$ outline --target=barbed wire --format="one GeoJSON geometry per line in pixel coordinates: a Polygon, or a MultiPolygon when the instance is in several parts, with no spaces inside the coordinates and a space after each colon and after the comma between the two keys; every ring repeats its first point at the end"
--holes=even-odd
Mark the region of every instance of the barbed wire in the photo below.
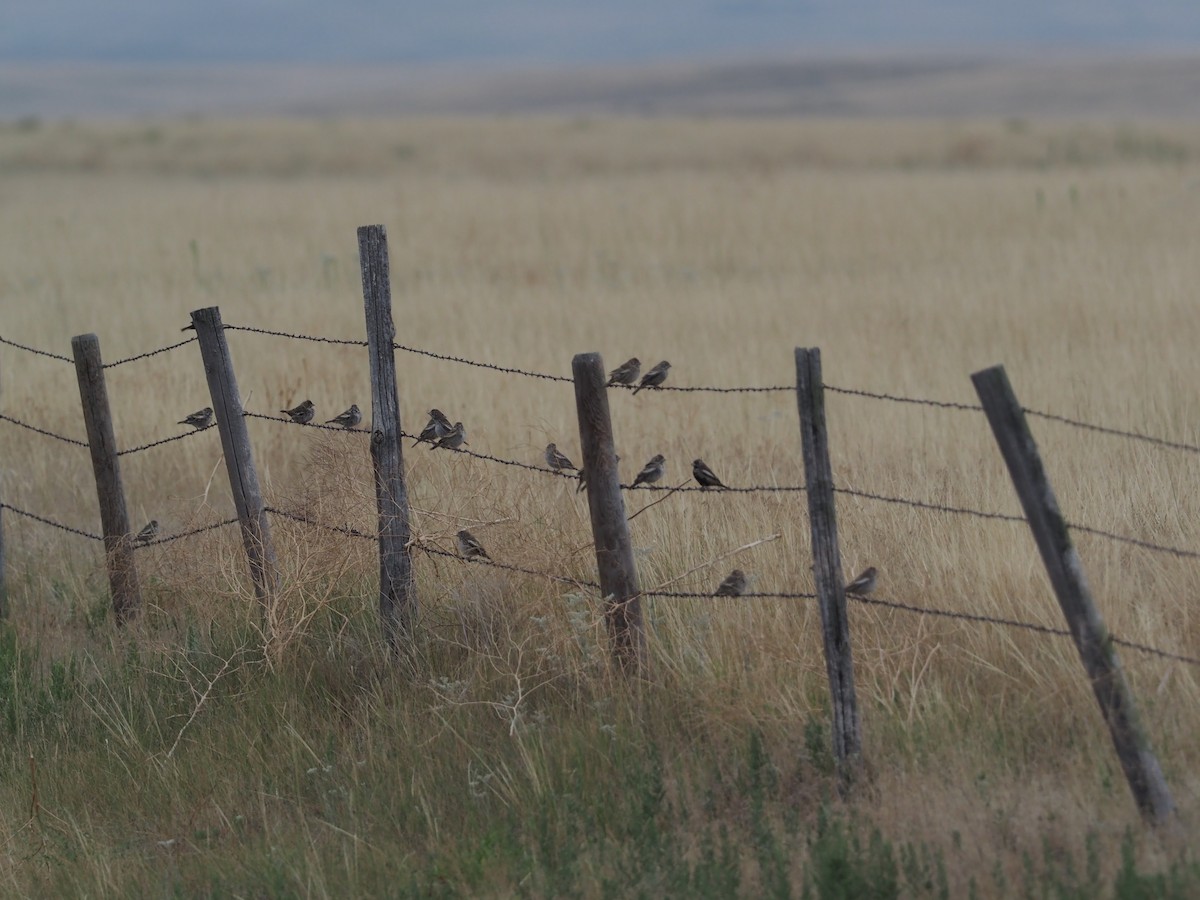
{"type": "Polygon", "coordinates": [[[1095,536],[1153,551],[1168,554],[1178,558],[1193,559],[1200,559],[1200,552],[1164,545],[1111,532],[1096,528],[1067,521],[1066,523],[1070,529],[1095,536]]]}
{"type": "Polygon", "coordinates": [[[417,544],[418,549],[429,554],[454,559],[465,564],[478,564],[490,567],[522,574],[579,587],[585,587],[600,591],[600,585],[593,581],[548,573],[496,561],[482,557],[464,558],[459,554],[422,544],[417,544]]]}
{"type": "Polygon", "coordinates": [[[18,426],[51,438],[73,445],[87,448],[89,446],[88,442],[82,441],[61,435],[29,424],[17,419],[4,414],[0,414],[0,420],[7,421],[18,426]]]}
{"type": "Polygon", "coordinates": [[[37,355],[69,363],[73,363],[73,359],[65,356],[36,348],[18,343],[0,336],[0,343],[37,355]]]}
{"type": "Polygon", "coordinates": [[[135,549],[141,549],[152,546],[172,543],[172,542],[231,525],[237,524],[240,520],[236,517],[230,519],[195,528],[190,530],[173,534],[153,540],[140,542],[135,544],[135,549]]]}
{"type": "Polygon", "coordinates": [[[1200,454],[1200,446],[1165,439],[1129,430],[1124,430],[1073,419],[1063,416],[1023,407],[1023,412],[1028,415],[1081,429],[1135,440],[1152,444],[1158,446],[1200,454]]]}
{"type": "Polygon", "coordinates": [[[461,357],[438,353],[393,342],[393,349],[401,350],[426,357],[497,371],[508,374],[515,374],[533,378],[558,382],[573,382],[572,378],[516,368],[481,362],[461,357]]]}
{"type": "Polygon", "coordinates": [[[635,487],[623,483],[619,485],[621,489],[629,491],[698,492],[711,494],[732,493],[806,492],[806,486],[770,485],[756,485],[744,486],[704,487],[700,485],[685,485],[675,486],[655,484],[642,484],[635,487]]]}
{"type": "Polygon", "coordinates": [[[178,348],[185,346],[197,340],[194,336],[185,340],[147,352],[103,364],[101,368],[106,369],[113,368],[171,351],[178,348]]]}
{"type": "Polygon", "coordinates": [[[348,526],[340,526],[319,522],[300,515],[288,512],[273,506],[264,506],[264,510],[268,512],[296,522],[353,537],[374,541],[378,539],[377,535],[368,533],[348,526]]]}
{"type": "Polygon", "coordinates": [[[208,430],[214,426],[210,425],[203,428],[190,431],[119,451],[116,455],[119,457],[139,452],[172,442],[189,438],[208,430]]]}
{"type": "Polygon", "coordinates": [[[719,597],[712,592],[664,591],[657,590],[640,591],[639,596],[646,597],[678,599],[801,599],[808,600],[817,599],[817,595],[813,593],[765,592],[747,592],[732,598],[719,597]]]}
{"type": "Polygon", "coordinates": [[[359,346],[364,347],[368,346],[368,342],[364,340],[358,340],[338,339],[252,327],[224,324],[224,330],[239,331],[286,338],[311,342],[350,346],[359,346]]]}
{"type": "MultiPolygon", "coordinates": [[[[913,613],[1002,626],[1062,637],[1072,637],[1069,630],[1019,620],[912,605],[898,601],[847,593],[845,598],[866,605],[873,605],[913,613]]],[[[1110,635],[1109,639],[1113,643],[1139,652],[1200,666],[1200,659],[1127,640],[1110,635]]]]}
{"type": "Polygon", "coordinates": [[[80,529],[75,528],[16,507],[4,502],[0,502],[0,509],[6,509],[19,516],[25,517],[64,531],[97,541],[104,541],[102,536],[80,529]]]}
{"type": "Polygon", "coordinates": [[[978,405],[949,401],[941,401],[875,392],[859,389],[841,387],[825,383],[823,386],[825,390],[835,393],[900,403],[967,411],[982,411],[982,406],[978,405]]]}
{"type": "Polygon", "coordinates": [[[775,386],[687,386],[667,385],[647,386],[614,384],[607,386],[611,389],[617,388],[631,391],[638,390],[677,392],[708,393],[759,393],[792,392],[796,390],[795,385],[775,386]]]}

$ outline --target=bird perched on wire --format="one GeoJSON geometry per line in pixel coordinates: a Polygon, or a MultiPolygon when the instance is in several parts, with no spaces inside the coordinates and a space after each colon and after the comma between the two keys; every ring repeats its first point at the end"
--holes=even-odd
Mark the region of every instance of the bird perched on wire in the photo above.
{"type": "Polygon", "coordinates": [[[457,449],[467,443],[465,436],[465,429],[461,421],[455,423],[453,427],[446,433],[433,442],[430,449],[438,448],[457,449]]]}
{"type": "Polygon", "coordinates": [[[557,450],[556,443],[552,442],[547,445],[545,452],[545,459],[547,464],[553,471],[558,472],[565,470],[577,471],[577,467],[572,463],[570,459],[557,450]]]}
{"type": "Polygon", "coordinates": [[[450,432],[453,427],[448,418],[438,408],[434,408],[429,411],[429,421],[414,442],[414,446],[422,442],[433,443],[450,432]]]}
{"type": "Polygon", "coordinates": [[[876,568],[872,566],[867,568],[855,579],[846,586],[845,592],[849,594],[865,595],[873,591],[876,586],[877,580],[877,572],[876,568]]]}
{"type": "Polygon", "coordinates": [[[135,543],[144,545],[157,537],[159,530],[159,524],[157,520],[151,519],[137,534],[134,539],[135,543]]]}
{"type": "Polygon", "coordinates": [[[648,387],[657,387],[664,383],[671,365],[668,361],[663,360],[647,372],[642,378],[638,386],[634,389],[633,393],[635,394],[642,389],[648,387]]]}
{"type": "Polygon", "coordinates": [[[209,406],[185,417],[185,419],[179,421],[177,424],[187,424],[198,430],[206,428],[211,424],[213,417],[213,410],[209,406]]]}
{"type": "Polygon", "coordinates": [[[637,380],[640,373],[641,365],[640,360],[635,357],[630,359],[620,366],[610,372],[606,386],[623,385],[627,386],[631,385],[637,380]]]}
{"type": "Polygon", "coordinates": [[[708,465],[702,459],[696,458],[692,464],[692,471],[694,480],[704,489],[712,487],[724,488],[726,487],[708,465]]]}
{"type": "Polygon", "coordinates": [[[490,560],[492,559],[480,542],[465,528],[457,532],[457,546],[460,553],[465,559],[484,558],[490,560]]]}
{"type": "Polygon", "coordinates": [[[656,482],[663,476],[665,469],[665,458],[662,454],[657,454],[646,464],[636,477],[631,487],[635,487],[644,483],[648,484],[656,482]]]}
{"type": "Polygon", "coordinates": [[[311,400],[306,400],[297,406],[291,409],[284,409],[280,411],[288,416],[292,422],[299,424],[307,424],[314,418],[315,412],[314,405],[311,400]]]}
{"type": "Polygon", "coordinates": [[[356,404],[352,404],[346,411],[330,420],[327,420],[325,424],[335,424],[339,425],[344,429],[352,429],[359,425],[362,420],[362,415],[360,409],[356,404]]]}
{"type": "Polygon", "coordinates": [[[719,585],[713,596],[735,597],[742,596],[745,592],[748,584],[746,576],[742,570],[738,569],[734,569],[719,585]]]}

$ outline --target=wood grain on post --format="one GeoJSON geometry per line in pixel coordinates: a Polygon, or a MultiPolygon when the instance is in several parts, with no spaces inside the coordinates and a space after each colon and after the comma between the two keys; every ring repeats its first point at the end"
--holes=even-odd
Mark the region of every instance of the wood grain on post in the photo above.
{"type": "Polygon", "coordinates": [[[597,352],[575,355],[572,364],[583,465],[601,592],[606,604],[606,618],[616,661],[628,673],[644,675],[647,669],[647,647],[640,605],[640,589],[618,473],[603,361],[597,352]]]}
{"type": "Polygon", "coordinates": [[[861,758],[861,729],[857,705],[850,635],[836,521],[834,486],[830,461],[819,348],[795,348],[797,392],[811,536],[814,576],[819,605],[833,716],[833,747],[843,791],[851,784],[861,758]]]}
{"type": "Polygon", "coordinates": [[[121,478],[117,447],[108,399],[98,338],[93,333],[72,338],[72,347],[99,503],[107,569],[115,621],[121,626],[140,611],[141,604],[140,588],[133,556],[134,546],[121,478]]]}
{"type": "Polygon", "coordinates": [[[401,417],[399,412],[394,347],[395,328],[392,314],[387,237],[384,225],[362,226],[357,231],[369,353],[372,394],[371,456],[374,468],[379,527],[380,581],[379,607],[385,640],[394,651],[399,651],[401,638],[411,643],[417,604],[409,552],[410,518],[403,462],[401,417]]]}
{"type": "Polygon", "coordinates": [[[1117,755],[1142,816],[1158,826],[1173,819],[1174,803],[1159,763],[1140,724],[1135,701],[1102,618],[1093,601],[1079,557],[1071,541],[1068,526],[1061,513],[1027,421],[1002,365],[977,372],[971,377],[1029,523],[1055,593],[1109,729],[1117,755]]]}
{"type": "Polygon", "coordinates": [[[265,609],[269,608],[277,589],[277,565],[269,524],[253,458],[244,412],[220,313],[217,306],[193,311],[191,316],[200,349],[233,497],[256,596],[265,609]]]}

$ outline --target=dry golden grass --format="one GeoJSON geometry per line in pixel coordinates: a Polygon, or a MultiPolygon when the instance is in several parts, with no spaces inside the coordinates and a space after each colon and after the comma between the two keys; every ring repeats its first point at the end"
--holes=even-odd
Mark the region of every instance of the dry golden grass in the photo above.
{"type": "MultiPolygon", "coordinates": [[[[1026,406],[1200,444],[1200,329],[1191,294],[1200,277],[1194,225],[1200,200],[1196,129],[1006,123],[843,123],[495,120],[483,121],[204,123],[50,127],[0,132],[0,336],[70,355],[69,336],[94,330],[109,361],[178,340],[190,310],[219,304],[225,322],[356,340],[364,333],[354,228],[379,221],[389,228],[397,341],[438,352],[564,375],[575,352],[599,350],[611,368],[629,356],[672,360],[672,385],[784,385],[793,381],[792,347],[819,346],[830,385],[973,403],[969,373],[1002,361],[1026,406]]],[[[1051,831],[1077,851],[1089,826],[1111,841],[1137,820],[1073,647],[1060,639],[858,606],[851,610],[859,694],[875,789],[860,810],[887,831],[996,848],[1011,869],[1051,831]]],[[[799,746],[804,721],[821,715],[824,672],[815,609],[801,602],[649,601],[645,610],[671,716],[720,742],[761,728],[784,756],[799,746]]],[[[842,497],[838,514],[847,574],[870,563],[881,569],[879,595],[902,602],[1062,625],[1027,529],[842,497]]],[[[418,589],[428,627],[463,651],[439,675],[480,685],[523,677],[550,711],[560,679],[590,678],[587,660],[603,638],[590,605],[571,607],[558,588],[418,555],[418,589]]],[[[845,487],[986,510],[1019,511],[982,415],[833,395],[828,408],[835,477],[845,487]]],[[[497,560],[592,578],[586,505],[568,483],[451,454],[405,447],[415,532],[449,550],[455,529],[468,524],[497,560]]],[[[756,575],[758,591],[811,590],[805,503],[799,495],[677,495],[631,525],[644,588],[701,567],[673,589],[711,590],[734,564],[756,575]],[[778,533],[778,539],[707,567],[732,548],[778,533]]],[[[615,434],[628,478],[656,451],[668,457],[668,483],[683,481],[700,455],[730,484],[799,484],[803,478],[792,395],[643,394],[612,396],[615,434]]],[[[1033,421],[1067,518],[1165,544],[1200,548],[1197,456],[1033,421]]],[[[398,353],[400,405],[410,431],[433,405],[464,421],[474,450],[536,464],[548,440],[579,461],[572,388],[398,353]]],[[[1080,535],[1079,550],[1103,614],[1119,636],[1195,656],[1200,653],[1196,563],[1080,535]]],[[[94,650],[95,637],[72,608],[105,585],[93,546],[5,514],[15,628],[51,656],[94,650]]],[[[251,421],[251,437],[270,502],[335,524],[372,529],[373,501],[365,439],[251,421]]],[[[323,420],[370,396],[363,350],[229,333],[246,408],[267,414],[311,396],[323,420]]],[[[235,532],[230,530],[140,553],[151,616],[143,640],[173,642],[163,623],[218,619],[248,602],[235,532]]],[[[232,515],[215,431],[122,460],[134,526],[157,517],[168,533],[232,515]]],[[[1199,797],[1200,691],[1194,668],[1125,652],[1123,659],[1191,835],[1199,797]]],[[[0,422],[0,489],[5,502],[98,531],[87,453],[0,422]]],[[[302,644],[305,626],[354,586],[371,604],[372,547],[275,522],[288,598],[282,653],[302,644]]],[[[175,433],[175,420],[209,403],[197,348],[190,346],[107,372],[119,443],[127,447],[175,433]]],[[[0,347],[0,411],[77,439],[83,436],[72,366],[0,347]]],[[[971,863],[958,860],[951,875],[964,890],[971,863]]]]}

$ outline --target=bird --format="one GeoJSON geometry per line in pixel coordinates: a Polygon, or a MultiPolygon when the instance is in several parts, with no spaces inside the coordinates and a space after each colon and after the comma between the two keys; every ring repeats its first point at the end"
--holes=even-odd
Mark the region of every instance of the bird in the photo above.
{"type": "Polygon", "coordinates": [[[635,394],[642,389],[648,387],[656,387],[662,384],[666,379],[671,365],[668,361],[663,360],[647,372],[642,378],[638,386],[634,389],[633,393],[635,394]]]}
{"type": "Polygon", "coordinates": [[[360,409],[356,404],[352,404],[346,411],[330,420],[324,424],[338,424],[344,429],[352,429],[359,425],[362,420],[362,415],[360,409]]]}
{"type": "Polygon", "coordinates": [[[845,593],[864,595],[874,590],[877,580],[877,572],[876,568],[872,566],[867,568],[855,579],[846,586],[845,593]]]}
{"type": "Polygon", "coordinates": [[[137,544],[145,544],[151,541],[158,535],[159,527],[157,520],[151,519],[139,532],[134,539],[137,544]]]}
{"type": "Polygon", "coordinates": [[[298,424],[307,424],[312,420],[315,414],[315,410],[314,405],[311,400],[306,400],[297,406],[291,409],[284,409],[280,411],[290,417],[291,421],[298,424]]]}
{"type": "Polygon", "coordinates": [[[414,442],[414,446],[422,442],[428,442],[432,443],[444,436],[452,430],[452,426],[448,418],[438,409],[434,408],[429,411],[429,421],[414,442]]]}
{"type": "Polygon", "coordinates": [[[550,442],[545,449],[545,459],[549,467],[556,472],[560,472],[563,470],[578,470],[568,457],[558,451],[555,442],[550,442]]]}
{"type": "Polygon", "coordinates": [[[436,440],[432,442],[430,449],[438,447],[450,449],[457,449],[467,442],[465,438],[465,429],[461,421],[455,423],[451,429],[436,440]]]}
{"type": "Polygon", "coordinates": [[[620,366],[610,372],[608,381],[605,387],[612,386],[616,384],[628,386],[633,384],[637,379],[640,373],[641,365],[640,361],[637,357],[633,357],[620,366]]]}
{"type": "Polygon", "coordinates": [[[712,487],[726,488],[726,487],[707,464],[702,459],[696,458],[692,464],[692,470],[693,478],[697,481],[703,490],[712,487]]]}
{"type": "Polygon", "coordinates": [[[186,418],[180,421],[176,424],[187,424],[193,426],[197,431],[206,428],[211,424],[213,416],[213,411],[210,406],[184,417],[186,418]]]}
{"type": "Polygon", "coordinates": [[[741,596],[745,593],[747,586],[747,578],[743,571],[739,569],[734,569],[719,585],[713,596],[717,596],[734,597],[741,596]]]}
{"type": "Polygon", "coordinates": [[[462,529],[457,532],[457,546],[460,553],[465,559],[472,559],[481,557],[490,560],[492,559],[479,541],[466,529],[462,529]]]}
{"type": "Polygon", "coordinates": [[[644,483],[649,484],[658,481],[664,473],[665,469],[665,457],[659,453],[653,457],[643,468],[636,477],[631,487],[636,487],[640,484],[644,483]]]}

